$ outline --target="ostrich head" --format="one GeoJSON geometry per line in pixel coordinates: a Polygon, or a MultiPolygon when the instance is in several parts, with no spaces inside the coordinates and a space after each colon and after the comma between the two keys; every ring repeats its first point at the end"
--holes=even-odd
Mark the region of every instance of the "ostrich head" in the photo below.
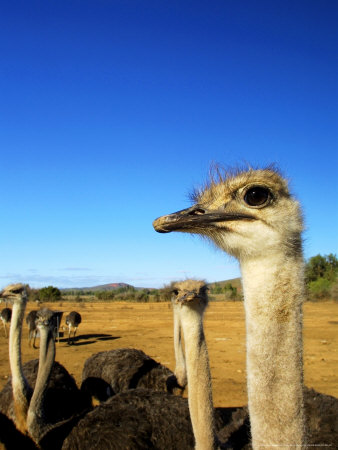
{"type": "Polygon", "coordinates": [[[44,329],[51,329],[55,324],[55,312],[50,310],[46,308],[42,308],[44,309],[38,310],[36,316],[35,323],[38,329],[41,331],[44,329]]]}
{"type": "Polygon", "coordinates": [[[190,304],[195,303],[199,305],[204,309],[208,305],[207,286],[204,281],[189,279],[179,282],[175,282],[172,287],[173,296],[172,297],[172,301],[176,304],[184,305],[188,303],[190,304]]]}
{"type": "Polygon", "coordinates": [[[14,303],[16,301],[26,301],[27,299],[27,294],[25,285],[24,285],[20,283],[15,283],[17,284],[12,284],[7,286],[1,293],[0,296],[8,301],[10,301],[14,303]]]}
{"type": "Polygon", "coordinates": [[[246,171],[239,171],[235,173],[217,172],[206,186],[196,191],[192,196],[194,203],[192,207],[167,215],[160,217],[153,222],[155,230],[162,233],[177,231],[198,234],[209,239],[222,249],[240,260],[247,257],[257,257],[268,254],[277,248],[284,247],[290,251],[301,252],[301,239],[300,235],[303,228],[302,219],[299,204],[289,193],[287,183],[275,169],[255,170],[251,169],[246,171]]]}

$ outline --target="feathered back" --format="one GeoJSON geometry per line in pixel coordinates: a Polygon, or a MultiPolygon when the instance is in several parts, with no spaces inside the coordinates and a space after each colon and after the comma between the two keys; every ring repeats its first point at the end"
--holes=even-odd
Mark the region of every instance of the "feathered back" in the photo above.
{"type": "Polygon", "coordinates": [[[114,394],[128,390],[142,387],[156,391],[162,391],[172,393],[177,389],[180,389],[175,376],[172,371],[160,364],[140,350],[132,348],[121,348],[113,350],[99,353],[93,355],[85,362],[82,374],[82,384],[81,389],[102,401],[114,394]]]}

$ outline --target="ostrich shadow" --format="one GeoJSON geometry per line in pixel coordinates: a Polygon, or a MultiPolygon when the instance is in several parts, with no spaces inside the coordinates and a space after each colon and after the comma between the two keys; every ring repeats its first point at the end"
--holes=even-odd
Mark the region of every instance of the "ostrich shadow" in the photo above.
{"type": "MultiPolygon", "coordinates": [[[[122,337],[118,336],[113,336],[109,334],[83,334],[81,335],[75,336],[75,338],[71,337],[70,344],[71,345],[81,346],[82,345],[89,345],[94,343],[98,341],[109,341],[119,339],[122,337]]],[[[68,337],[64,337],[66,338],[62,338],[58,341],[61,343],[68,343],[68,337]]]]}

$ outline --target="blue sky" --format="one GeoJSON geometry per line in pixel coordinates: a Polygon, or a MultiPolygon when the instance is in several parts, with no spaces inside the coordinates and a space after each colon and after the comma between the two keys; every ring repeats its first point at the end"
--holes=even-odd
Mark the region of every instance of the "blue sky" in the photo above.
{"type": "Polygon", "coordinates": [[[337,253],[338,210],[337,206],[338,36],[338,3],[334,0],[259,0],[167,1],[99,0],[13,1],[0,4],[0,118],[1,184],[0,287],[17,280],[33,286],[81,287],[113,282],[126,282],[136,286],[159,287],[170,281],[187,277],[205,278],[209,281],[228,279],[239,275],[238,263],[195,237],[178,234],[159,235],[152,229],[152,221],[157,217],[189,206],[188,193],[204,181],[212,161],[231,167],[247,163],[258,166],[276,163],[290,180],[292,190],[302,203],[306,221],[304,250],[307,258],[316,254],[337,253]]]}

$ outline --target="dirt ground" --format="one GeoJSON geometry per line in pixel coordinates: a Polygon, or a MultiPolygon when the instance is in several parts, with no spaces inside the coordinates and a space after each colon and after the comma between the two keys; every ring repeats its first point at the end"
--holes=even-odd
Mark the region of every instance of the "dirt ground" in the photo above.
{"type": "MultiPolygon", "coordinates": [[[[64,303],[57,304],[44,304],[52,309],[64,311],[64,316],[73,309],[81,313],[82,319],[75,345],[69,346],[64,336],[56,346],[56,360],[63,364],[80,385],[82,368],[85,361],[92,353],[122,347],[133,347],[141,349],[155,359],[173,370],[174,364],[172,313],[170,303],[139,304],[135,303],[64,303]]],[[[239,302],[215,302],[210,304],[205,317],[205,328],[211,365],[215,406],[238,406],[246,404],[245,345],[245,333],[243,304],[239,302]]],[[[304,307],[304,350],[305,384],[321,392],[338,397],[338,304],[329,302],[323,303],[306,303],[304,307]]],[[[8,341],[4,336],[3,330],[0,330],[0,390],[8,379],[9,370],[8,355],[8,341]]],[[[38,349],[28,348],[27,327],[25,322],[23,331],[22,350],[23,363],[38,356],[38,349]]],[[[27,313],[36,306],[32,304],[28,304],[27,313]]]]}

